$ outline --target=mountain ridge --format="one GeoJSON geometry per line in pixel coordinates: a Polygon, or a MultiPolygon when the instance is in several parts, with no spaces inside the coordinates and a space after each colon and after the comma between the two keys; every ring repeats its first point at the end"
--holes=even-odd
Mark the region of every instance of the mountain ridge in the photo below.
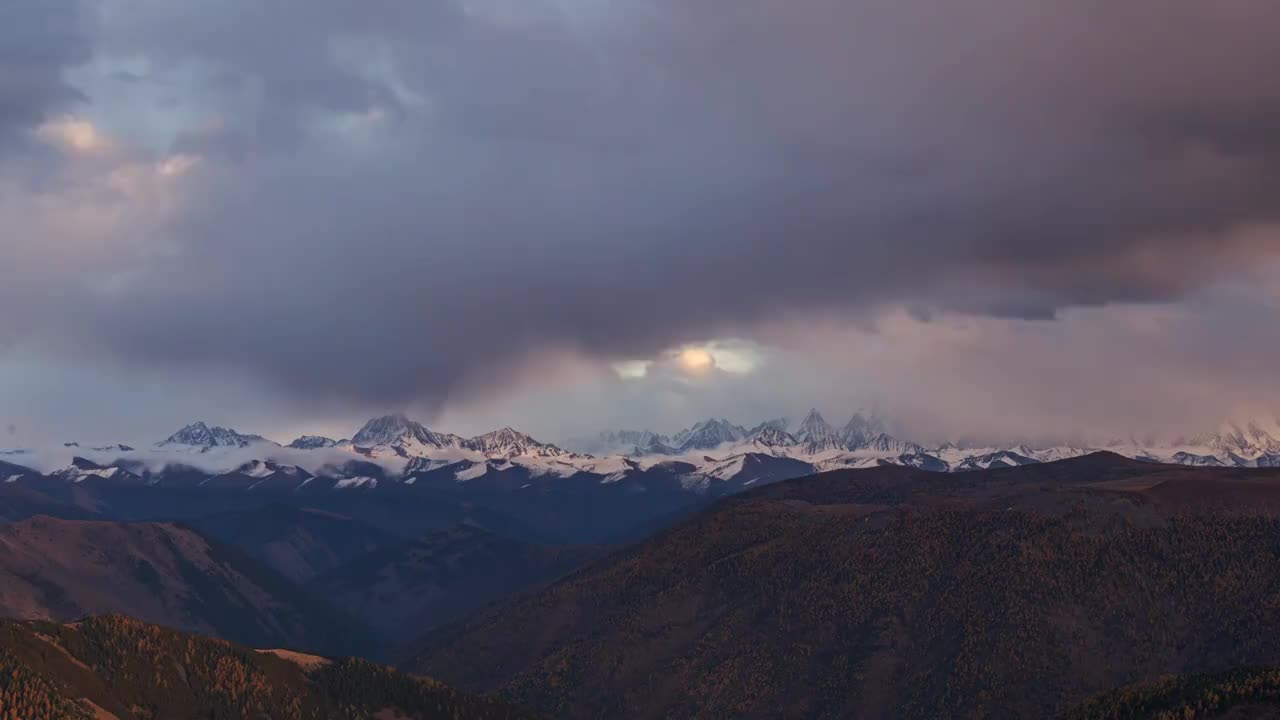
{"type": "Polygon", "coordinates": [[[233,548],[213,540],[183,524],[170,522],[120,522],[100,520],[68,520],[38,515],[0,528],[0,612],[11,618],[68,621],[87,614],[127,612],[147,620],[250,643],[283,645],[352,655],[372,649],[357,621],[303,592],[287,580],[233,548]]]}
{"type": "Polygon", "coordinates": [[[1188,445],[1151,445],[1151,439],[1119,438],[1099,444],[1034,447],[1020,443],[984,447],[951,443],[927,447],[889,433],[890,423],[876,412],[858,411],[838,430],[814,408],[792,433],[785,419],[766,421],[749,430],[724,418],[709,418],[671,436],[646,430],[601,433],[612,442],[648,441],[604,456],[573,452],[509,427],[469,438],[433,430],[401,413],[370,419],[347,441],[307,435],[285,446],[233,430],[193,423],[151,449],[135,450],[126,446],[60,447],[61,460],[50,462],[40,452],[20,451],[5,453],[0,479],[36,488],[48,480],[79,485],[188,485],[262,491],[273,489],[299,491],[379,491],[413,484],[429,477],[432,487],[456,486],[514,493],[559,483],[580,493],[592,482],[621,491],[636,485],[712,497],[755,485],[828,470],[896,465],[938,472],[965,472],[1053,461],[1103,449],[1146,461],[1206,467],[1280,467],[1280,454],[1270,454],[1280,443],[1263,422],[1226,423],[1219,433],[1181,440],[1188,445]],[[178,440],[200,443],[196,445],[174,444],[178,440]]]}
{"type": "Polygon", "coordinates": [[[198,421],[182,428],[164,440],[158,443],[159,447],[183,446],[207,451],[216,448],[245,448],[258,443],[271,443],[267,439],[259,435],[243,435],[233,430],[217,426],[210,427],[202,421],[198,421]]]}
{"type": "Polygon", "coordinates": [[[1271,470],[1168,467],[1100,453],[1051,463],[978,471],[958,477],[900,467],[834,471],[748,490],[530,595],[514,598],[426,636],[406,651],[405,668],[436,674],[469,690],[493,692],[554,716],[567,718],[822,717],[911,718],[960,717],[1046,718],[1110,689],[1172,673],[1213,671],[1280,657],[1280,641],[1265,629],[1280,621],[1280,606],[1270,601],[1280,580],[1280,473],[1271,470]]]}

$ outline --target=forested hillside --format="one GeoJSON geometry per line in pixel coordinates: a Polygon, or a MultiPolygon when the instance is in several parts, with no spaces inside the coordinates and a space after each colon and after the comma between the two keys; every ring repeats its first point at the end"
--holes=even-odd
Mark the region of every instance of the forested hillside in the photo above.
{"type": "Polygon", "coordinates": [[[414,677],[359,659],[334,660],[289,652],[255,650],[217,640],[177,632],[121,616],[101,616],[68,625],[44,622],[0,623],[0,720],[240,720],[248,717],[277,720],[384,720],[388,718],[412,718],[416,720],[516,720],[533,716],[499,701],[462,694],[434,681],[414,677]]]}
{"type": "Polygon", "coordinates": [[[949,477],[896,468],[834,473],[774,485],[740,497],[533,594],[509,601],[424,639],[407,666],[474,690],[492,691],[556,717],[1044,718],[1110,689],[1175,673],[1214,671],[1280,660],[1280,474],[1270,471],[1173,469],[1102,456],[1057,464],[949,477]]]}

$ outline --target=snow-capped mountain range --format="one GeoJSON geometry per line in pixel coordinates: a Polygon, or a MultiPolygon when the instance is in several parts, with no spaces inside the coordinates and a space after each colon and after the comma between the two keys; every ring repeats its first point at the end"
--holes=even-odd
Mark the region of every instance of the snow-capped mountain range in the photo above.
{"type": "Polygon", "coordinates": [[[873,412],[857,411],[843,427],[832,426],[815,408],[796,426],[784,419],[769,420],[748,431],[725,420],[711,419],[669,436],[648,431],[609,431],[591,439],[577,441],[576,446],[592,445],[610,452],[651,462],[656,456],[681,457],[708,455],[720,460],[742,455],[757,454],[801,460],[820,470],[888,464],[899,464],[940,471],[964,471],[1060,460],[1105,450],[1144,461],[1191,465],[1254,467],[1280,466],[1280,422],[1227,422],[1216,432],[1162,442],[1155,440],[1115,439],[1104,442],[1034,446],[1022,443],[988,445],[948,443],[929,447],[893,435],[885,418],[873,412]]]}
{"type": "Polygon", "coordinates": [[[508,427],[470,438],[431,429],[401,414],[371,419],[348,440],[305,435],[284,446],[263,437],[196,422],[152,446],[139,449],[125,445],[86,447],[68,442],[55,452],[0,451],[0,481],[16,481],[30,472],[75,483],[91,479],[158,483],[181,477],[198,485],[349,489],[389,483],[489,482],[518,489],[534,487],[536,483],[572,478],[607,484],[661,476],[688,490],[725,492],[756,484],[834,469],[903,465],[938,472],[958,472],[1060,460],[1105,450],[1140,460],[1200,466],[1280,467],[1280,426],[1258,422],[1226,423],[1219,431],[1165,443],[1120,439],[1096,445],[1032,447],[1025,445],[978,447],[950,443],[930,448],[893,436],[883,416],[860,411],[838,429],[814,409],[796,426],[784,419],[767,420],[749,430],[724,418],[711,418],[673,434],[624,430],[603,432],[591,439],[574,441],[575,453],[508,427]]]}

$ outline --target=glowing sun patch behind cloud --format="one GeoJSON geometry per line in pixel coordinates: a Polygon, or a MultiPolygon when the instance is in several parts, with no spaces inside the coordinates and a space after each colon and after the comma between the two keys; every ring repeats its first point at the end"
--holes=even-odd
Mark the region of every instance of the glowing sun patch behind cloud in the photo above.
{"type": "Polygon", "coordinates": [[[707,372],[716,366],[716,359],[708,350],[700,347],[689,347],[680,351],[677,357],[677,362],[681,369],[689,373],[696,374],[707,372]]]}
{"type": "Polygon", "coordinates": [[[612,363],[611,368],[618,377],[624,380],[640,380],[660,375],[681,377],[686,381],[709,377],[715,373],[727,373],[735,375],[746,375],[755,371],[762,360],[759,348],[752,343],[734,339],[722,340],[712,340],[705,343],[674,348],[661,352],[653,359],[635,359],[612,363]]]}

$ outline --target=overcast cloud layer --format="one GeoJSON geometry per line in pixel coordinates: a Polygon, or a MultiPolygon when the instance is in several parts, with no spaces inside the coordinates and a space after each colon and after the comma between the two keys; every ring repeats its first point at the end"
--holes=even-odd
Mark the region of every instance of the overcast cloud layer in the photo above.
{"type": "Polygon", "coordinates": [[[555,434],[606,421],[638,425],[688,421],[711,412],[796,412],[794,405],[884,397],[930,432],[1001,431],[993,413],[1020,427],[1200,421],[1248,403],[1275,406],[1276,301],[1267,271],[1280,246],[1280,10],[1272,0],[1013,1],[843,0],[370,0],[13,0],[0,8],[0,385],[14,389],[0,420],[102,435],[118,425],[148,431],[183,415],[290,428],[284,417],[349,418],[404,405],[463,425],[513,417],[555,434]],[[614,363],[660,359],[675,347],[732,338],[755,349],[751,368],[684,377],[658,362],[646,378],[618,379],[614,363]]]}

